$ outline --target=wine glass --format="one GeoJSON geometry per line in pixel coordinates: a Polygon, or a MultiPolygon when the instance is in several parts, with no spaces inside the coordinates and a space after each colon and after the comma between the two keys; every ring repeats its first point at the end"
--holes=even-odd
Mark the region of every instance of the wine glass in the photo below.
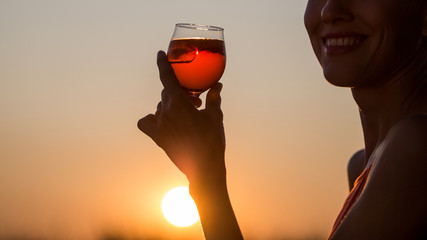
{"type": "Polygon", "coordinates": [[[201,93],[212,87],[215,83],[219,81],[224,71],[226,58],[225,56],[224,29],[220,27],[196,24],[182,23],[175,24],[175,29],[170,42],[168,50],[168,59],[173,68],[180,85],[193,97],[198,98],[201,93]]]}

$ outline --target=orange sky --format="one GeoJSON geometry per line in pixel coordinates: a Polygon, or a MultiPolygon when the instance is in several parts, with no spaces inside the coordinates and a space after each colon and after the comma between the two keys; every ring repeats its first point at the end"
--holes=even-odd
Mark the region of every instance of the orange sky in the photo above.
{"type": "Polygon", "coordinates": [[[0,112],[0,238],[12,235],[42,237],[49,239],[96,239],[104,233],[119,233],[127,237],[159,235],[167,239],[201,238],[201,227],[178,228],[166,222],[161,213],[160,205],[163,195],[173,187],[187,184],[186,179],[148,137],[137,131],[136,123],[139,118],[154,111],[160,96],[161,87],[155,63],[156,50],[167,48],[175,23],[186,22],[224,26],[228,65],[222,78],[224,122],[227,136],[227,161],[229,188],[234,208],[244,234],[250,239],[273,239],[277,237],[303,238],[310,236],[326,237],[347,193],[346,164],[350,156],[363,145],[357,108],[348,89],[333,87],[324,80],[305,33],[302,19],[306,1],[297,0],[237,1],[219,0],[214,2],[194,1],[43,1],[0,1],[0,112]]]}

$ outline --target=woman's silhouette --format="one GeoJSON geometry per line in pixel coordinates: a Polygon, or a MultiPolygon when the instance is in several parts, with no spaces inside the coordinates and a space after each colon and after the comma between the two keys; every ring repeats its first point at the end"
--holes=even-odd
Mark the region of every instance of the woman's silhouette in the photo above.
{"type": "MultiPolygon", "coordinates": [[[[314,51],[323,69],[325,78],[334,85],[351,88],[354,99],[359,106],[365,144],[365,148],[354,155],[349,163],[349,179],[351,191],[332,229],[329,239],[427,239],[427,67],[427,0],[308,0],[305,16],[305,25],[314,51]]],[[[175,164],[187,177],[190,184],[190,192],[197,205],[206,239],[243,239],[228,197],[224,154],[225,150],[225,140],[222,118],[220,91],[222,86],[219,82],[209,90],[206,99],[206,108],[198,110],[179,85],[164,52],[159,52],[157,61],[164,89],[155,114],[150,114],[138,121],[138,127],[158,144],[175,164]]]]}

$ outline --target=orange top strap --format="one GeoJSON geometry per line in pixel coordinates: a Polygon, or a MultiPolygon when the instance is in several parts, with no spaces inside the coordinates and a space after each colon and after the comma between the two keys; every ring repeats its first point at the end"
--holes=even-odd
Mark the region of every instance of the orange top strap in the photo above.
{"type": "Polygon", "coordinates": [[[366,169],[365,169],[355,182],[355,185],[351,191],[346,199],[342,208],[334,224],[331,232],[328,238],[329,239],[330,239],[348,213],[359,197],[363,190],[370,172],[372,165],[371,165],[366,169]]]}

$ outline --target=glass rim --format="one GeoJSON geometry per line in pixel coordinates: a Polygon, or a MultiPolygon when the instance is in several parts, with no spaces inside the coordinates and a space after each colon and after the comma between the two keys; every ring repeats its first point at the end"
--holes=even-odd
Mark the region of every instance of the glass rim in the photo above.
{"type": "Polygon", "coordinates": [[[209,31],[223,31],[224,29],[224,28],[216,26],[206,25],[202,24],[184,23],[179,23],[175,24],[176,27],[180,27],[192,29],[198,30],[209,31]]]}

